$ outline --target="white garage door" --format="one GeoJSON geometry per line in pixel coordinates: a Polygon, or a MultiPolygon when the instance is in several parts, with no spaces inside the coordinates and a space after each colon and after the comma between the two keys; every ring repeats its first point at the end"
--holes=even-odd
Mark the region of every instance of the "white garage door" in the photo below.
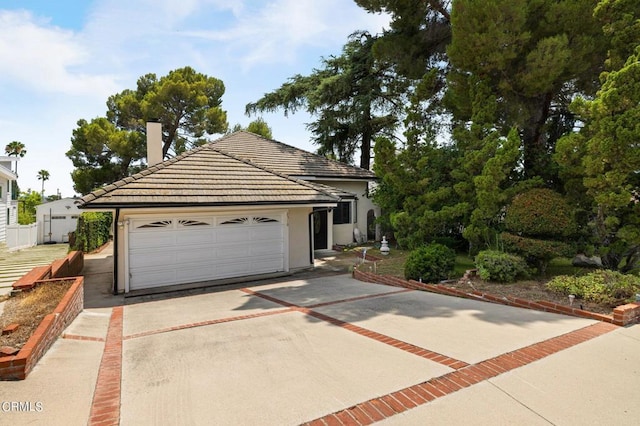
{"type": "Polygon", "coordinates": [[[158,218],[142,218],[129,220],[128,252],[129,290],[134,290],[154,287],[276,272],[285,271],[285,226],[283,213],[271,213],[257,214],[254,213],[230,216],[189,216],[158,218]]]}

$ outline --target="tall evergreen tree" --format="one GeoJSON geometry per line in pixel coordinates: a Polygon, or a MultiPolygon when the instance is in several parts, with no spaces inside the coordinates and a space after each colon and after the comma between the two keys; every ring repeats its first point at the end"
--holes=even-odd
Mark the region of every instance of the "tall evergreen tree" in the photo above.
{"type": "Polygon", "coordinates": [[[226,113],[221,107],[221,97],[225,93],[222,81],[197,72],[188,66],[173,71],[158,79],[155,74],[146,74],[138,79],[136,90],[127,89],[108,98],[106,116],[93,119],[90,123],[83,119],[78,121],[78,126],[73,132],[71,149],[65,154],[72,160],[75,169],[72,173],[75,190],[83,194],[136,172],[145,166],[146,149],[145,138],[147,120],[162,122],[163,158],[176,154],[206,142],[205,135],[224,133],[227,129],[226,113]]]}
{"type": "Polygon", "coordinates": [[[351,163],[356,151],[360,149],[360,158],[359,167],[370,169],[372,142],[378,134],[392,134],[398,123],[398,115],[403,107],[404,80],[396,76],[390,63],[374,60],[372,48],[376,38],[365,32],[357,32],[350,37],[340,56],[332,56],[322,60],[322,69],[316,69],[308,76],[296,75],[275,91],[265,94],[261,99],[246,106],[247,114],[283,110],[286,115],[303,109],[316,118],[307,125],[313,136],[314,143],[318,145],[318,153],[332,157],[344,162],[351,163]]]}
{"type": "Polygon", "coordinates": [[[640,37],[636,42],[636,50],[619,70],[603,73],[603,85],[593,100],[578,98],[572,106],[582,120],[586,123],[580,134],[564,138],[560,143],[556,158],[565,169],[567,174],[576,179],[582,177],[582,185],[593,204],[591,223],[597,246],[606,267],[627,272],[637,267],[640,262],[640,146],[638,142],[640,138],[640,37]]]}
{"type": "Polygon", "coordinates": [[[557,180],[552,166],[551,154],[558,138],[573,129],[574,121],[568,107],[573,96],[578,93],[595,94],[598,75],[603,69],[608,43],[593,13],[594,3],[590,1],[558,2],[554,0],[495,0],[480,2],[469,0],[455,0],[453,4],[451,18],[453,31],[451,44],[448,48],[448,57],[453,69],[449,75],[448,104],[457,123],[466,123],[470,117],[470,89],[479,81],[488,86],[499,103],[494,125],[504,136],[513,128],[517,128],[522,142],[524,175],[529,178],[540,176],[550,185],[557,180]]]}
{"type": "Polygon", "coordinates": [[[233,128],[229,129],[227,133],[232,133],[245,130],[252,133],[257,134],[267,139],[273,139],[272,128],[266,123],[262,117],[257,117],[256,119],[250,122],[246,128],[239,123],[233,126],[233,128]]]}

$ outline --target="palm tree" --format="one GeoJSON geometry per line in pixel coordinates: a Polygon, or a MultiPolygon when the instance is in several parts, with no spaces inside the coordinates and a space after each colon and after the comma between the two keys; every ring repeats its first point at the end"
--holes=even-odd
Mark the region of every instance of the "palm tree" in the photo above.
{"type": "Polygon", "coordinates": [[[37,177],[38,180],[42,180],[42,198],[44,201],[44,182],[49,179],[50,175],[48,171],[43,169],[38,172],[37,177]]]}
{"type": "MultiPolygon", "coordinates": [[[[6,145],[5,149],[5,153],[9,156],[13,156],[23,158],[27,152],[23,143],[18,141],[13,141],[6,145]]],[[[17,177],[17,161],[16,164],[16,168],[15,172],[17,177]]]]}

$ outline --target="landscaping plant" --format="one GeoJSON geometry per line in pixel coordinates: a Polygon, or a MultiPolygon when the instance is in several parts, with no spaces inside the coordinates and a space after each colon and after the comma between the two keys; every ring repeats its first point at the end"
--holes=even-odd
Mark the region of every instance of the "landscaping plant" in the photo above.
{"type": "Polygon", "coordinates": [[[617,271],[607,270],[598,270],[583,276],[571,276],[563,275],[553,278],[547,285],[548,289],[567,295],[571,294],[578,298],[597,303],[604,303],[608,304],[612,307],[632,300],[636,293],[640,293],[640,277],[629,274],[623,274],[617,271]]]}
{"type": "Polygon", "coordinates": [[[455,251],[441,244],[433,243],[419,248],[410,253],[406,260],[404,274],[406,279],[421,280],[424,282],[438,282],[444,279],[447,279],[453,270],[455,263],[455,251]]]}
{"type": "Polygon", "coordinates": [[[76,232],[74,249],[86,252],[90,252],[98,248],[109,241],[112,222],[112,214],[109,212],[83,212],[78,219],[76,232]]]}
{"type": "Polygon", "coordinates": [[[502,242],[506,250],[523,256],[530,265],[536,267],[540,273],[544,273],[550,260],[557,257],[574,255],[573,248],[564,241],[575,233],[576,227],[571,208],[566,202],[561,195],[551,190],[542,188],[536,188],[517,195],[507,209],[506,215],[504,220],[507,231],[501,234],[502,242]]]}
{"type": "Polygon", "coordinates": [[[480,278],[486,281],[494,281],[507,283],[515,281],[517,276],[526,276],[528,271],[526,262],[520,256],[493,250],[488,250],[479,252],[475,259],[475,262],[480,278]]]}

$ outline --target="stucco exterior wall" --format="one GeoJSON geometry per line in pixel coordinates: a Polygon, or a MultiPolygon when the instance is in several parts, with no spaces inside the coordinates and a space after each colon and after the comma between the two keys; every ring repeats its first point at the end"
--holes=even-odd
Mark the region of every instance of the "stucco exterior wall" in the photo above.
{"type": "Polygon", "coordinates": [[[354,241],[353,232],[356,227],[365,239],[367,235],[367,214],[369,210],[373,210],[376,217],[380,216],[380,210],[367,195],[368,181],[317,181],[320,183],[327,185],[355,194],[357,198],[357,202],[356,211],[352,213],[354,217],[354,222],[351,226],[345,225],[333,225],[333,244],[349,244],[354,241]]]}
{"type": "Polygon", "coordinates": [[[355,224],[340,224],[336,225],[334,224],[332,228],[333,230],[333,243],[329,247],[333,247],[333,244],[342,245],[346,245],[351,244],[354,240],[354,232],[355,224]]]}
{"type": "Polygon", "coordinates": [[[311,259],[309,223],[309,216],[312,212],[312,208],[297,208],[289,210],[288,215],[289,239],[289,265],[291,271],[312,267],[313,263],[311,259]]]}

